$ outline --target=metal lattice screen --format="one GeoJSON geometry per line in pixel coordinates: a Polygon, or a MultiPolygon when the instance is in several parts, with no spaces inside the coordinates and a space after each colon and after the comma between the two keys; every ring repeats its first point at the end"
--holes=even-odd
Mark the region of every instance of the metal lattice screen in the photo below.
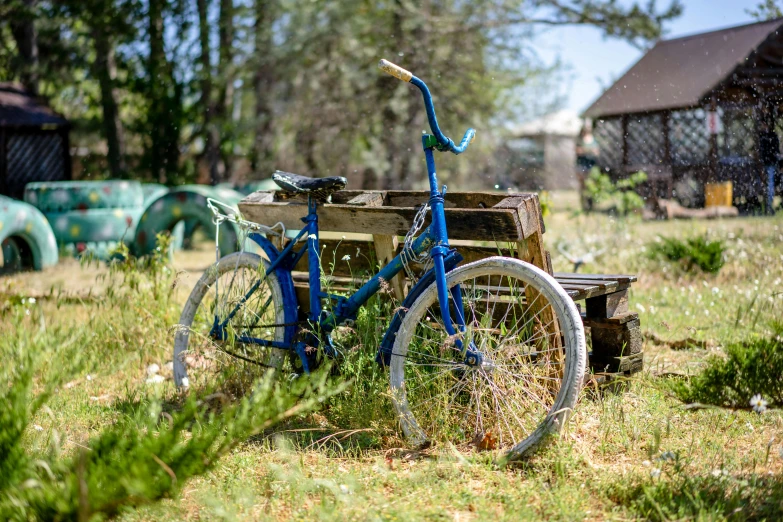
{"type": "Polygon", "coordinates": [[[6,164],[5,191],[10,197],[21,198],[26,184],[33,181],[55,181],[67,179],[63,136],[57,132],[46,132],[44,133],[9,133],[6,137],[6,164]]]}
{"type": "Polygon", "coordinates": [[[627,161],[629,165],[654,164],[659,164],[663,162],[665,156],[663,124],[662,116],[657,114],[649,115],[633,115],[628,117],[627,132],[627,161]]]}
{"type": "Polygon", "coordinates": [[[709,161],[709,135],[706,120],[706,111],[700,107],[695,109],[671,111],[669,121],[669,131],[671,161],[673,166],[688,166],[704,164],[709,161]]]}
{"type": "Polygon", "coordinates": [[[718,137],[719,156],[726,158],[751,158],[754,154],[756,132],[753,109],[748,107],[743,108],[727,108],[722,111],[723,132],[718,137]]]}
{"type": "Polygon", "coordinates": [[[595,121],[593,133],[599,151],[597,163],[602,169],[620,171],[623,163],[623,142],[622,121],[620,117],[614,118],[599,119],[595,121]]]}

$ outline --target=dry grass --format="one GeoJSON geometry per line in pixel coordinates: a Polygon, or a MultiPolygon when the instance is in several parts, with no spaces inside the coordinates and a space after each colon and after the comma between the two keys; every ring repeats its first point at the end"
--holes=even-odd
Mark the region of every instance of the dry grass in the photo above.
{"type": "MultiPolygon", "coordinates": [[[[605,245],[609,250],[582,272],[639,273],[639,283],[634,285],[631,306],[641,314],[642,328],[665,340],[696,339],[709,342],[710,348],[673,349],[645,342],[645,372],[629,380],[619,391],[586,392],[564,434],[547,448],[517,468],[497,469],[483,453],[462,453],[443,446],[422,454],[410,455],[382,422],[352,418],[346,404],[333,404],[323,412],[284,427],[281,432],[250,441],[225,458],[214,472],[190,482],[180,498],[122,515],[126,520],[201,519],[260,520],[332,519],[339,520],[522,520],[625,520],[637,518],[725,519],[761,518],[750,504],[736,506],[713,501],[714,511],[695,507],[676,493],[706,494],[701,481],[722,485],[726,495],[738,490],[765,495],[778,503],[769,520],[782,516],[783,421],[780,410],[763,414],[715,409],[688,410],[667,391],[666,380],[698,372],[708,354],[720,354],[725,342],[769,333],[768,321],[783,315],[783,221],[780,217],[688,222],[616,222],[604,216],[573,216],[577,201],[573,194],[553,194],[554,214],[547,218],[547,239],[557,271],[571,269],[552,246],[565,240],[576,253],[605,245]],[[686,272],[645,256],[646,245],[659,235],[686,237],[700,232],[728,242],[726,265],[717,276],[686,272]],[[337,436],[313,447],[314,440],[349,429],[363,430],[340,440],[337,436]],[[668,515],[661,517],[645,510],[654,500],[668,515]],[[677,462],[660,458],[666,451],[678,455],[677,462]]],[[[175,259],[181,289],[171,306],[151,319],[142,303],[127,303],[138,308],[120,322],[124,331],[116,332],[118,350],[128,352],[106,363],[99,362],[59,391],[35,421],[44,431],[29,433],[29,448],[43,452],[54,427],[60,432],[66,450],[73,450],[122,413],[122,404],[144,397],[174,398],[172,381],[157,385],[145,385],[148,364],[164,366],[170,359],[171,333],[159,325],[177,320],[177,307],[198,275],[213,260],[211,248],[175,259]]],[[[108,284],[105,267],[84,267],[68,259],[52,270],[0,279],[0,291],[5,295],[45,295],[52,286],[66,292],[104,294],[108,284]]],[[[59,302],[53,298],[35,303],[50,326],[67,327],[90,319],[113,325],[115,311],[94,302],[59,302]]],[[[350,399],[358,405],[371,397],[364,391],[350,399]]],[[[374,382],[380,395],[385,377],[381,374],[374,382]]],[[[373,346],[363,347],[371,359],[373,346]]],[[[376,411],[379,419],[392,411],[376,411]]]]}

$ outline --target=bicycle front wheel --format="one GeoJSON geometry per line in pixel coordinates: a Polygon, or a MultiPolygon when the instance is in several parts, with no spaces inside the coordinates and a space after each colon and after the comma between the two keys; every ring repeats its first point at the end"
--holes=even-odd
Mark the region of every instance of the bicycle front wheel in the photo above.
{"type": "Polygon", "coordinates": [[[247,389],[260,374],[271,369],[281,369],[287,351],[242,341],[250,337],[263,340],[284,342],[285,324],[282,289],[275,274],[265,272],[269,262],[255,254],[244,252],[227,255],[208,268],[194,287],[184,307],[176,330],[173,357],[175,383],[177,387],[202,386],[218,374],[239,388],[247,389]],[[212,335],[216,323],[225,324],[221,336],[212,335]]]}
{"type": "Polygon", "coordinates": [[[538,268],[516,259],[493,257],[465,265],[447,274],[450,316],[457,334],[450,337],[444,326],[435,283],[429,286],[407,312],[395,339],[390,366],[391,396],[403,430],[409,441],[417,447],[447,441],[463,447],[504,452],[509,459],[518,458],[541,443],[547,434],[559,430],[575,405],[582,385],[587,355],[583,328],[576,305],[553,278],[538,268]],[[461,298],[464,315],[464,329],[457,325],[455,296],[461,298]],[[478,356],[471,361],[468,351],[478,356]]]}

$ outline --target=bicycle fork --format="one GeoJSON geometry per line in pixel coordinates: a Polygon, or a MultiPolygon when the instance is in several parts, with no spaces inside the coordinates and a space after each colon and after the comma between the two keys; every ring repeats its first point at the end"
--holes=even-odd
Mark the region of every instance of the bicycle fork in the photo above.
{"type": "Polygon", "coordinates": [[[435,239],[436,244],[432,247],[431,254],[433,261],[438,298],[446,332],[454,339],[454,343],[460,351],[464,353],[464,363],[468,366],[482,366],[483,358],[481,353],[471,340],[466,348],[459,337],[466,332],[465,314],[460,285],[456,285],[449,290],[446,279],[446,271],[444,260],[449,251],[448,233],[445,221],[444,198],[446,191],[445,184],[442,192],[438,188],[433,152],[434,144],[434,136],[424,134],[422,140],[428,172],[430,188],[430,204],[432,216],[431,232],[435,239]],[[451,295],[456,315],[456,324],[461,333],[454,330],[449,303],[449,295],[451,295]]]}

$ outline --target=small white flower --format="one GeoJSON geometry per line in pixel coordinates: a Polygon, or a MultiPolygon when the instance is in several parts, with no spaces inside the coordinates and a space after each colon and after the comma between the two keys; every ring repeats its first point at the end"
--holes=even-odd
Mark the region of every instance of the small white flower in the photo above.
{"type": "Polygon", "coordinates": [[[766,400],[764,400],[760,394],[756,394],[751,398],[750,403],[754,411],[758,413],[762,413],[766,411],[768,403],[766,400]]]}
{"type": "Polygon", "coordinates": [[[157,374],[155,374],[148,378],[146,381],[147,384],[157,384],[161,383],[165,381],[165,377],[161,375],[157,374]]]}
{"type": "Polygon", "coordinates": [[[28,298],[28,303],[30,304],[34,304],[36,301],[37,300],[33,297],[29,297],[31,298],[28,298]]]}
{"type": "Polygon", "coordinates": [[[650,476],[653,478],[657,478],[660,476],[661,472],[662,471],[658,468],[654,468],[650,470],[650,476]]]}
{"type": "Polygon", "coordinates": [[[349,261],[351,260],[351,256],[347,254],[342,257],[342,261],[349,261]]]}
{"type": "Polygon", "coordinates": [[[723,474],[722,470],[718,469],[714,469],[711,473],[713,477],[717,478],[719,477],[723,474]]]}
{"type": "Polygon", "coordinates": [[[713,294],[718,294],[720,292],[719,288],[715,287],[712,287],[712,290],[711,290],[713,294]]]}
{"type": "Polygon", "coordinates": [[[35,430],[39,432],[43,431],[44,428],[41,426],[36,424],[33,426],[35,430]]]}
{"type": "Polygon", "coordinates": [[[341,491],[341,493],[345,494],[349,494],[350,492],[349,488],[345,485],[344,484],[340,484],[339,487],[341,491]]]}
{"type": "Polygon", "coordinates": [[[642,465],[646,467],[650,467],[651,466],[651,462],[648,460],[644,460],[642,463],[642,465]]]}
{"type": "Polygon", "coordinates": [[[147,367],[146,372],[149,376],[156,374],[160,371],[160,368],[158,364],[153,363],[147,367]]]}
{"type": "Polygon", "coordinates": [[[183,388],[188,388],[189,386],[189,380],[187,377],[183,377],[181,381],[181,384],[183,388]]]}
{"type": "Polygon", "coordinates": [[[646,311],[645,307],[640,303],[637,303],[636,307],[641,313],[645,313],[646,311]]]}
{"type": "Polygon", "coordinates": [[[88,374],[86,377],[87,382],[88,381],[91,381],[92,380],[92,376],[88,374]]]}
{"type": "Polygon", "coordinates": [[[308,239],[315,240],[317,239],[317,236],[314,234],[309,234],[308,237],[308,239]]]}

